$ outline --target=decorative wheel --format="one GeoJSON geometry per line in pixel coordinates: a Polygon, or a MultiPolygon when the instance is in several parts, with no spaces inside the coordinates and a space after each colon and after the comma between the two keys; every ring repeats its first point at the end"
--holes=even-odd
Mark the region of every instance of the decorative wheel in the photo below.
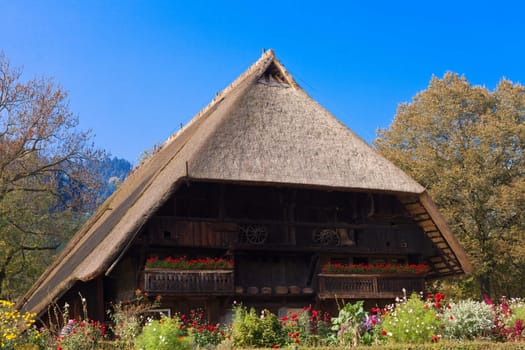
{"type": "Polygon", "coordinates": [[[261,225],[245,225],[240,227],[240,231],[244,234],[248,243],[254,245],[259,245],[264,243],[268,237],[268,233],[266,227],[261,225]]]}
{"type": "Polygon", "coordinates": [[[340,244],[340,238],[339,234],[336,230],[330,229],[315,229],[313,232],[313,237],[312,235],[313,242],[324,246],[336,246],[340,244]]]}

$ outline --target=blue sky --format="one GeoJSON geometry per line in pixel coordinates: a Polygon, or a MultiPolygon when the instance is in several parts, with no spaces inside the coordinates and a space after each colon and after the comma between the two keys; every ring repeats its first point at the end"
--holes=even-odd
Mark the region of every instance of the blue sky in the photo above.
{"type": "Polygon", "coordinates": [[[377,129],[389,127],[399,103],[410,101],[417,92],[425,89],[432,75],[440,77],[449,70],[464,75],[472,84],[485,86],[492,90],[502,77],[525,84],[525,30],[523,26],[524,5],[519,1],[313,1],[222,1],[14,0],[0,0],[0,50],[10,59],[13,66],[22,66],[27,79],[37,76],[53,77],[69,92],[70,108],[80,119],[82,129],[93,129],[95,145],[135,163],[141,152],[164,140],[189,120],[219,92],[260,57],[262,48],[273,48],[277,56],[304,89],[355,132],[370,143],[375,137],[377,129]]]}

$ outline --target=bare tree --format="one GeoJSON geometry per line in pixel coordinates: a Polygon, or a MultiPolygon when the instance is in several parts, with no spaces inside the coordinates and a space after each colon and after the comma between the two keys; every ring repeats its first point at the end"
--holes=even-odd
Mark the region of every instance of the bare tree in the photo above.
{"type": "Polygon", "coordinates": [[[70,111],[66,92],[51,79],[37,79],[21,82],[21,70],[12,68],[4,54],[0,52],[0,297],[14,297],[30,284],[39,273],[56,250],[70,235],[72,231],[94,204],[99,179],[92,164],[102,157],[101,152],[94,149],[89,132],[78,131],[78,118],[70,111]]]}

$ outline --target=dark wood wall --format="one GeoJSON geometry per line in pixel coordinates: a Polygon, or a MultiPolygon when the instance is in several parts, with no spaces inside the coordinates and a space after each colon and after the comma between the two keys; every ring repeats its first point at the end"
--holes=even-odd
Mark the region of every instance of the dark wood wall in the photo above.
{"type": "Polygon", "coordinates": [[[323,264],[330,262],[353,263],[424,263],[433,252],[432,244],[424,238],[421,229],[413,221],[395,195],[374,193],[331,191],[313,189],[242,185],[221,183],[191,182],[182,185],[146,224],[126,255],[106,279],[106,294],[115,300],[128,298],[140,282],[141,271],[148,257],[184,256],[193,257],[231,257],[235,263],[235,294],[230,297],[210,298],[173,297],[166,300],[174,307],[201,305],[215,309],[228,308],[234,299],[242,299],[246,305],[262,305],[276,309],[285,305],[303,305],[316,302],[317,276],[323,264]],[[284,294],[276,292],[281,287],[287,287],[291,290],[284,294]],[[248,293],[251,286],[258,289],[256,293],[248,293]],[[266,287],[272,291],[268,294],[260,292],[266,287]]]}

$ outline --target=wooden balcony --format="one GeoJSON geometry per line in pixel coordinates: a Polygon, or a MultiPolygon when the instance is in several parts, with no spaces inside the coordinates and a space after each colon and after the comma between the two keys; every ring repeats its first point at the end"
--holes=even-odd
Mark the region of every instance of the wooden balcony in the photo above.
{"type": "Polygon", "coordinates": [[[179,270],[157,269],[146,269],[144,272],[144,284],[143,291],[150,293],[164,295],[234,295],[234,283],[233,270],[179,270]]]}
{"type": "Polygon", "coordinates": [[[323,273],[318,275],[319,279],[319,295],[320,299],[335,298],[362,299],[392,299],[403,295],[402,289],[405,289],[408,296],[414,291],[417,292],[423,291],[424,285],[424,276],[404,275],[382,274],[335,274],[323,273]]]}

